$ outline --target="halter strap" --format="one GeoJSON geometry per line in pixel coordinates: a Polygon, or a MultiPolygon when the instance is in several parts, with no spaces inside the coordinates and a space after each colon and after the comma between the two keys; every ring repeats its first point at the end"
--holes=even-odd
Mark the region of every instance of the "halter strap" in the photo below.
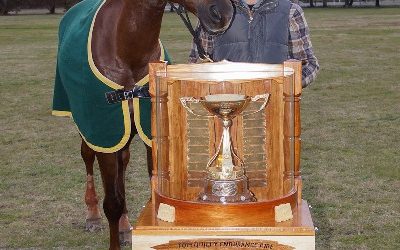
{"type": "Polygon", "coordinates": [[[178,8],[171,2],[169,2],[169,3],[171,7],[181,18],[187,29],[188,29],[192,36],[195,44],[196,45],[200,60],[207,61],[213,62],[213,61],[210,57],[205,51],[202,45],[200,37],[201,23],[200,25],[195,31],[190,20],[188,13],[185,8],[181,5],[179,4],[178,8]]]}

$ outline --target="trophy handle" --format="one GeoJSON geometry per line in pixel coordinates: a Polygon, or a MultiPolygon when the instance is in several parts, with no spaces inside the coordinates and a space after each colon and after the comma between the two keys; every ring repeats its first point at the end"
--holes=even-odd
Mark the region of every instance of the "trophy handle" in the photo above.
{"type": "Polygon", "coordinates": [[[236,158],[239,162],[241,166],[243,166],[244,169],[245,167],[245,165],[243,160],[236,154],[234,149],[232,144],[231,147],[231,151],[232,153],[236,158]]]}
{"type": "Polygon", "coordinates": [[[214,162],[215,161],[219,154],[221,147],[223,141],[221,137],[221,139],[219,145],[217,148],[219,150],[216,150],[216,152],[209,160],[206,167],[207,171],[211,166],[213,161],[214,162]]]}
{"type": "Polygon", "coordinates": [[[193,111],[189,106],[188,103],[200,103],[200,100],[193,97],[183,97],[179,98],[182,105],[188,112],[196,116],[202,117],[206,117],[210,118],[215,116],[210,116],[198,114],[193,111]]]}
{"type": "Polygon", "coordinates": [[[255,110],[257,111],[246,113],[244,111],[242,117],[254,114],[259,112],[265,108],[268,102],[270,94],[263,94],[261,95],[257,95],[253,97],[251,97],[251,100],[252,102],[257,101],[260,99],[264,99],[264,101],[263,103],[258,110],[255,110]]]}

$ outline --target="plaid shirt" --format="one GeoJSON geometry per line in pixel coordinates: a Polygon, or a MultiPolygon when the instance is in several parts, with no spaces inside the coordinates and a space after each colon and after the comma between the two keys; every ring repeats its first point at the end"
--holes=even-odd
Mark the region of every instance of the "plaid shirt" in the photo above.
{"type": "MultiPolygon", "coordinates": [[[[302,9],[298,4],[291,3],[289,18],[288,59],[294,59],[302,61],[303,66],[302,69],[302,84],[303,88],[307,86],[315,79],[319,69],[318,61],[313,52],[312,45],[310,40],[309,29],[302,9]]],[[[200,37],[205,52],[209,55],[213,55],[214,37],[201,30],[200,37]]],[[[189,63],[196,63],[199,59],[199,57],[196,45],[193,43],[191,52],[189,56],[189,63]]]]}

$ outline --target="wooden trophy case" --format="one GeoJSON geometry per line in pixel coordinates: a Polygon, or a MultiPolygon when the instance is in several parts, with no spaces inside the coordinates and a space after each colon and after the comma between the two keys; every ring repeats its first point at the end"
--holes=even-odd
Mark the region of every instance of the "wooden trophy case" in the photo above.
{"type": "MultiPolygon", "coordinates": [[[[133,231],[133,249],[301,249],[306,250],[315,249],[315,232],[308,205],[301,197],[302,185],[300,166],[300,133],[301,62],[290,61],[275,65],[266,64],[232,63],[225,62],[184,65],[168,65],[163,62],[150,64],[150,91],[152,98],[153,171],[152,184],[152,197],[141,213],[133,231]],[[218,151],[223,131],[222,120],[208,113],[200,101],[209,96],[217,96],[221,94],[243,96],[251,100],[241,113],[231,120],[230,131],[231,151],[243,162],[246,185],[255,199],[229,202],[229,196],[221,197],[220,201],[209,201],[204,194],[209,176],[208,162],[218,151]],[[257,100],[256,96],[267,96],[268,99],[257,100]],[[187,103],[182,100],[190,100],[190,108],[187,103]]],[[[240,160],[232,160],[237,165],[240,160]]],[[[214,160],[219,161],[217,155],[214,160]]]]}

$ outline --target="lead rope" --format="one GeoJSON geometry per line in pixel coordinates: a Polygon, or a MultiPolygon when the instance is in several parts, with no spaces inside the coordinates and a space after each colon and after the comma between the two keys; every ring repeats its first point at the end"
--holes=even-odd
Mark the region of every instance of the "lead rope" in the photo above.
{"type": "Polygon", "coordinates": [[[183,22],[191,34],[193,38],[193,40],[195,44],[196,45],[200,60],[203,62],[213,62],[213,61],[210,57],[205,51],[202,45],[200,37],[200,26],[195,30],[194,30],[187,11],[185,10],[183,6],[179,4],[179,5],[178,9],[172,2],[169,2],[169,3],[171,7],[181,18],[183,22]]]}

